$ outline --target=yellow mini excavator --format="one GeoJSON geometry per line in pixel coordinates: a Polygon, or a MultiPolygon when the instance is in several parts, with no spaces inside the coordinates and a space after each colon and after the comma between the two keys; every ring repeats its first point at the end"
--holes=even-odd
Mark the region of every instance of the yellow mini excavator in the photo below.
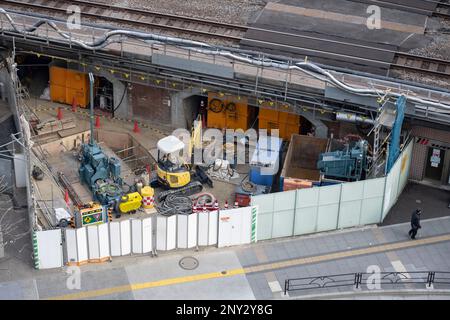
{"type": "MultiPolygon", "coordinates": [[[[161,192],[158,197],[158,200],[164,200],[169,194],[186,195],[191,195],[200,192],[203,188],[202,183],[206,182],[212,186],[212,182],[201,169],[193,164],[193,160],[190,164],[180,155],[181,151],[185,149],[185,143],[175,136],[171,135],[159,140],[157,144],[158,153],[157,166],[157,173],[158,183],[169,190],[161,192]],[[192,180],[193,175],[199,180],[192,180]]],[[[188,145],[187,154],[192,159],[193,153],[195,149],[202,148],[201,143],[201,133],[202,124],[200,116],[194,121],[192,129],[191,138],[188,145]]]]}

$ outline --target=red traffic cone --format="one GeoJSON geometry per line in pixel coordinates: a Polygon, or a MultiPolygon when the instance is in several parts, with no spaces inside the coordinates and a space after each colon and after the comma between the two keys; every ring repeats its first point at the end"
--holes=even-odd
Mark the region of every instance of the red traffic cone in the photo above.
{"type": "Polygon", "coordinates": [[[228,209],[229,205],[228,207],[228,201],[225,201],[225,203],[224,208],[227,209],[228,209]]]}
{"type": "Polygon", "coordinates": [[[69,206],[70,202],[68,190],[66,188],[65,191],[64,199],[67,205],[69,206]]]}
{"type": "Polygon", "coordinates": [[[100,128],[100,119],[98,115],[96,117],[95,126],[96,128],[100,128]]]}
{"type": "Polygon", "coordinates": [[[238,202],[236,201],[235,200],[234,207],[234,208],[238,208],[239,206],[238,202]]]}
{"type": "Polygon", "coordinates": [[[73,96],[72,105],[72,112],[76,112],[77,105],[76,100],[75,96],[74,98],[73,96]]]}
{"type": "Polygon", "coordinates": [[[138,122],[136,121],[134,121],[134,125],[133,132],[138,133],[140,133],[140,129],[138,125],[138,122]]]}
{"type": "Polygon", "coordinates": [[[62,111],[60,107],[58,107],[57,110],[57,118],[58,120],[62,120],[63,119],[63,115],[62,111]]]}

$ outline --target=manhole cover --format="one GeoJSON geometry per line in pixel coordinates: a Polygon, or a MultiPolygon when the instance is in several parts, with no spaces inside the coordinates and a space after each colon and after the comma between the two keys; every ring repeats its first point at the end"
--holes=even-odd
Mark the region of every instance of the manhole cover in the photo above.
{"type": "Polygon", "coordinates": [[[197,268],[199,264],[198,260],[193,257],[183,257],[179,262],[179,266],[184,269],[187,270],[192,270],[197,268]]]}

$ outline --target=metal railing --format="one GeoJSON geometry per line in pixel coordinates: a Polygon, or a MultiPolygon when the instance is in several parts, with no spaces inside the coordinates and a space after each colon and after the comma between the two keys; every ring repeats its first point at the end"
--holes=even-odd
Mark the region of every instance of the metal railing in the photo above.
{"type": "Polygon", "coordinates": [[[285,280],[285,284],[284,291],[285,295],[290,291],[309,290],[313,290],[329,288],[344,287],[352,287],[358,290],[363,289],[363,283],[368,287],[377,285],[379,289],[383,286],[400,287],[407,285],[423,286],[428,289],[434,288],[434,284],[447,285],[450,289],[450,272],[434,271],[413,271],[411,272],[391,272],[369,273],[352,273],[300,278],[290,279],[285,280]]]}

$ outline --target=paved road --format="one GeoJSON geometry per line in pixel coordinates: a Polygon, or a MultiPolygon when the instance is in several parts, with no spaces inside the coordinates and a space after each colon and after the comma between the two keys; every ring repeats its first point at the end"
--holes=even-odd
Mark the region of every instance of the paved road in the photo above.
{"type": "MultiPolygon", "coordinates": [[[[81,280],[80,289],[68,290],[67,283],[69,276],[64,269],[52,270],[30,271],[27,276],[0,283],[0,299],[170,299],[174,300],[191,299],[279,299],[284,282],[286,278],[313,276],[352,272],[363,272],[371,265],[378,265],[382,271],[395,271],[402,267],[407,271],[433,270],[450,271],[450,217],[424,221],[417,241],[408,240],[408,224],[403,224],[341,231],[325,234],[263,242],[249,246],[220,249],[212,248],[196,252],[190,250],[164,254],[154,259],[148,256],[115,258],[111,263],[91,264],[81,267],[81,280]],[[179,265],[179,260],[186,256],[194,256],[199,262],[198,268],[191,270],[184,270],[179,265]]],[[[327,289],[323,293],[331,292],[327,289]]]]}

